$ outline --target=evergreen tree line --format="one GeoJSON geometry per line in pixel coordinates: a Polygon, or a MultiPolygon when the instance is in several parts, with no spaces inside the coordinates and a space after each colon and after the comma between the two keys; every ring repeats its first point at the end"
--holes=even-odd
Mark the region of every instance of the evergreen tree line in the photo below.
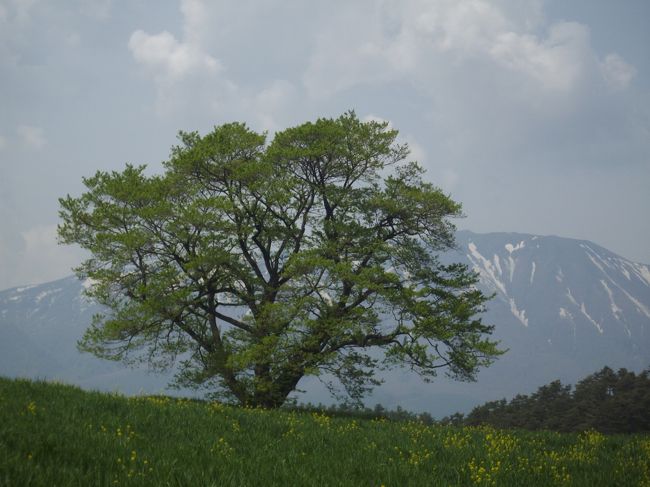
{"type": "Polygon", "coordinates": [[[650,432],[650,368],[638,374],[624,369],[614,372],[610,367],[606,367],[578,382],[574,388],[570,385],[564,385],[558,380],[541,387],[531,395],[518,395],[509,401],[501,400],[488,402],[475,408],[466,416],[458,413],[443,419],[445,423],[470,426],[489,425],[499,428],[518,428],[532,430],[553,430],[563,432],[574,432],[594,429],[604,433],[631,433],[650,432]]]}
{"type": "Polygon", "coordinates": [[[614,372],[610,367],[604,367],[601,371],[590,375],[573,386],[563,384],[557,380],[541,387],[531,395],[518,395],[509,401],[504,399],[488,402],[475,408],[467,415],[457,413],[436,421],[428,412],[414,413],[397,406],[395,410],[387,409],[379,404],[371,408],[348,403],[323,405],[289,403],[285,405],[284,409],[327,414],[331,416],[355,419],[383,419],[391,421],[416,421],[428,424],[442,424],[460,426],[471,426],[490,425],[496,428],[515,428],[531,430],[551,430],[563,432],[577,432],[594,429],[604,433],[650,433],[650,368],[638,374],[624,369],[614,372]]]}

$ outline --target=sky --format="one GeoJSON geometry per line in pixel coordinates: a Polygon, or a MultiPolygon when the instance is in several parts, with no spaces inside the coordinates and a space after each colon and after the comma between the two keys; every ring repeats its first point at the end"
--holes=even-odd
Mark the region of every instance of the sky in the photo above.
{"type": "Polygon", "coordinates": [[[82,178],[99,171],[122,170],[126,163],[147,164],[151,173],[160,171],[179,130],[207,133],[216,125],[232,121],[245,122],[255,130],[272,132],[321,117],[335,117],[352,108],[360,118],[388,120],[427,171],[427,178],[464,205],[465,218],[454,221],[459,228],[480,232],[507,231],[588,239],[636,262],[650,263],[650,28],[650,3],[646,0],[388,0],[327,1],[287,0],[182,0],[178,1],[112,0],[0,0],[0,289],[65,277],[85,257],[81,249],[57,245],[58,198],[83,192],[82,178]]]}

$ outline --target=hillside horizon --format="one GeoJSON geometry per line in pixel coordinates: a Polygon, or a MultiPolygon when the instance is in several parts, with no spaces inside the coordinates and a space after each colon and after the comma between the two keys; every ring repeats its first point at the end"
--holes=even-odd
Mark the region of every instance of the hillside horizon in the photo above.
{"type": "MultiPolygon", "coordinates": [[[[623,258],[592,242],[577,239],[510,232],[476,233],[462,229],[457,234],[457,250],[440,256],[444,261],[465,263],[479,273],[481,290],[496,295],[488,304],[482,320],[495,325],[494,335],[509,352],[479,374],[475,383],[460,383],[449,380],[442,374],[429,385],[407,371],[397,369],[384,374],[385,383],[366,399],[367,406],[379,403],[389,408],[400,406],[412,411],[426,411],[440,417],[459,411],[466,412],[479,403],[533,392],[537,387],[555,380],[571,383],[604,366],[640,371],[650,364],[650,267],[623,258]]],[[[133,370],[117,363],[103,361],[77,351],[76,343],[99,308],[83,296],[84,284],[73,275],[48,283],[16,287],[0,292],[0,375],[56,378],[86,387],[135,393],[140,391],[163,392],[171,374],[150,374],[145,368],[133,370]]],[[[324,386],[312,377],[302,380],[298,387],[307,393],[294,395],[299,401],[329,404],[331,399],[324,386]]]]}

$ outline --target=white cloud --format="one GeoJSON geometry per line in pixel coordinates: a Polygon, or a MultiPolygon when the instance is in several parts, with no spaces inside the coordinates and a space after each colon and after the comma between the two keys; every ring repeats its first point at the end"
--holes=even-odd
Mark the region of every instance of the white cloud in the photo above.
{"type": "MultiPolygon", "coordinates": [[[[369,114],[360,118],[364,122],[370,122],[385,123],[387,124],[386,128],[389,130],[398,130],[398,134],[396,142],[401,145],[407,144],[409,150],[408,161],[414,161],[426,169],[429,163],[427,150],[424,145],[421,144],[413,134],[400,132],[398,128],[395,127],[391,120],[373,114],[369,114]]],[[[386,174],[392,173],[392,168],[386,168],[386,174]]]]}
{"type": "Polygon", "coordinates": [[[372,114],[368,114],[362,118],[362,121],[367,123],[368,122],[387,123],[387,128],[391,130],[394,128],[391,122],[391,121],[376,115],[372,114]]]}
{"type": "Polygon", "coordinates": [[[29,20],[33,7],[37,4],[39,0],[12,0],[5,3],[3,7],[4,13],[4,17],[8,17],[7,11],[13,10],[14,17],[17,21],[22,22],[29,20]]]}
{"type": "Polygon", "coordinates": [[[73,48],[77,47],[81,45],[81,39],[82,41],[81,35],[77,32],[69,32],[65,37],[65,44],[69,47],[73,48]]]}
{"type": "Polygon", "coordinates": [[[580,24],[572,22],[562,22],[551,25],[547,38],[542,40],[532,35],[523,35],[512,32],[501,32],[493,39],[489,52],[493,59],[505,67],[522,74],[535,83],[544,90],[567,92],[576,87],[581,77],[585,72],[585,64],[590,61],[591,55],[589,44],[589,33],[587,28],[580,24]]]}
{"type": "Polygon", "coordinates": [[[79,0],[80,6],[81,11],[85,14],[91,17],[101,20],[106,20],[110,17],[112,6],[112,0],[79,0]]]}
{"type": "Polygon", "coordinates": [[[3,148],[7,147],[7,142],[6,138],[0,135],[0,150],[5,149],[3,148]]]}
{"type": "Polygon", "coordinates": [[[273,132],[286,128],[282,125],[286,120],[280,118],[285,113],[284,110],[287,106],[290,106],[297,95],[295,86],[291,83],[285,80],[275,80],[268,86],[254,96],[249,110],[253,113],[259,124],[263,129],[273,132]]]}
{"type": "Polygon", "coordinates": [[[203,0],[181,0],[180,8],[183,19],[182,29],[183,35],[181,40],[177,40],[173,35],[166,31],[153,35],[148,34],[140,30],[135,31],[130,38],[129,47],[136,60],[158,74],[177,80],[190,75],[217,75],[223,68],[221,62],[207,51],[205,44],[202,40],[205,27],[210,24],[210,17],[203,0]]]}
{"type": "Polygon", "coordinates": [[[24,144],[28,147],[34,149],[39,149],[43,147],[47,142],[44,133],[43,129],[40,127],[28,125],[19,125],[16,130],[18,134],[21,138],[24,144]]]}
{"type": "Polygon", "coordinates": [[[25,242],[25,251],[29,253],[49,247],[50,248],[57,244],[56,240],[57,240],[56,234],[57,226],[53,224],[51,225],[42,225],[36,226],[22,233],[23,238],[25,242]]]}
{"type": "Polygon", "coordinates": [[[627,63],[625,61],[622,57],[615,53],[611,53],[606,56],[604,60],[600,64],[601,73],[607,84],[614,90],[621,90],[627,88],[627,87],[636,74],[636,69],[627,63]]]}
{"type": "Polygon", "coordinates": [[[314,98],[326,98],[359,84],[376,84],[394,79],[397,72],[411,67],[412,59],[408,49],[394,56],[389,55],[401,46],[392,45],[385,37],[381,15],[372,5],[368,5],[363,2],[349,2],[332,9],[330,17],[317,20],[317,25],[314,30],[315,48],[311,54],[307,69],[302,76],[302,80],[309,95],[314,98]]]}
{"type": "MultiPolygon", "coordinates": [[[[417,136],[421,150],[412,156],[425,162],[427,154],[444,154],[445,164],[461,175],[460,161],[478,165],[496,161],[521,160],[537,148],[559,151],[575,138],[582,138],[577,147],[593,139],[592,113],[622,111],[611,92],[628,85],[635,69],[617,57],[600,58],[593,45],[588,25],[545,17],[543,0],[395,0],[347,2],[340,0],[306,9],[298,2],[227,1],[214,3],[198,0],[181,0],[182,20],[180,34],[163,31],[156,34],[135,30],[128,45],[134,57],[157,87],[158,107],[172,115],[178,126],[204,127],[232,119],[249,121],[255,128],[274,130],[315,115],[335,115],[349,108],[390,115],[406,136],[417,136]],[[301,36],[300,49],[293,49],[286,39],[292,24],[301,36]],[[309,28],[302,27],[307,14],[311,14],[309,28]]],[[[600,117],[603,133],[616,124],[614,117],[600,117]]],[[[439,164],[442,159],[437,156],[426,165],[439,164]]],[[[445,179],[456,185],[455,175],[445,179]]]]}
{"type": "Polygon", "coordinates": [[[490,45],[498,34],[508,30],[509,26],[508,20],[500,10],[494,5],[485,1],[466,1],[462,2],[444,0],[435,2],[411,1],[411,7],[402,22],[415,30],[421,38],[427,39],[436,50],[443,51],[455,51],[471,53],[490,45]]]}
{"type": "MultiPolygon", "coordinates": [[[[423,145],[419,143],[416,137],[411,134],[398,133],[397,143],[408,145],[409,151],[409,160],[417,161],[421,165],[425,166],[427,163],[427,152],[423,145]]],[[[391,120],[372,114],[369,114],[361,118],[363,122],[370,122],[387,123],[387,130],[394,130],[396,129],[391,120]]]]}
{"type": "Polygon", "coordinates": [[[56,225],[37,225],[26,230],[13,232],[0,236],[0,260],[3,264],[0,268],[0,289],[25,284],[40,283],[63,277],[72,273],[72,268],[80,264],[84,254],[79,248],[68,246],[64,247],[57,244],[56,225]]]}
{"type": "Polygon", "coordinates": [[[407,143],[410,150],[409,159],[416,161],[421,165],[425,166],[429,163],[428,159],[427,152],[423,145],[419,143],[413,135],[409,134],[403,136],[399,142],[402,142],[402,140],[407,143]]]}
{"type": "Polygon", "coordinates": [[[184,17],[184,23],[183,30],[185,39],[195,45],[200,45],[203,31],[207,23],[209,24],[210,18],[205,5],[202,0],[181,0],[180,10],[184,17]]]}
{"type": "Polygon", "coordinates": [[[154,35],[150,35],[138,29],[131,36],[129,42],[129,48],[132,52],[135,60],[154,72],[158,76],[172,81],[181,79],[190,74],[200,72],[211,74],[216,74],[221,67],[219,61],[201,50],[200,46],[187,42],[178,42],[173,35],[166,31],[154,35]]]}
{"type": "MultiPolygon", "coordinates": [[[[598,62],[592,46],[588,27],[579,23],[561,21],[545,25],[539,1],[518,2],[477,0],[405,0],[398,2],[386,2],[383,9],[374,3],[347,5],[340,9],[339,16],[322,23],[318,31],[315,49],[302,79],[309,94],[315,98],[329,97],[355,86],[402,80],[418,86],[433,84],[442,77],[465,76],[467,71],[484,71],[486,76],[494,78],[497,88],[503,90],[515,89],[514,96],[533,101],[533,97],[521,97],[521,93],[539,92],[543,96],[561,96],[579,90],[598,62]],[[525,14],[522,3],[530,7],[531,14],[525,14]]],[[[603,65],[604,76],[616,86],[623,86],[630,80],[630,67],[617,58],[608,57],[603,65]]]]}
{"type": "Polygon", "coordinates": [[[442,182],[441,182],[443,189],[447,191],[451,191],[455,189],[458,183],[459,178],[459,174],[455,169],[447,168],[442,171],[442,182]]]}
{"type": "Polygon", "coordinates": [[[22,251],[13,258],[17,261],[16,274],[22,277],[23,283],[40,283],[72,274],[72,268],[80,264],[83,254],[78,248],[58,245],[57,240],[57,227],[55,223],[50,225],[37,225],[21,233],[24,244],[22,251]]]}
{"type": "MultiPolygon", "coordinates": [[[[38,10],[42,13],[50,8],[49,2],[38,0],[0,0],[0,21],[10,19],[23,23],[32,20],[34,12],[38,10]]],[[[68,2],[73,9],[91,17],[104,20],[109,17],[112,5],[112,0],[77,0],[74,2],[68,2]]],[[[61,11],[61,6],[56,7],[61,11]]]]}
{"type": "Polygon", "coordinates": [[[235,84],[224,76],[224,68],[220,60],[210,54],[201,41],[200,31],[202,22],[206,21],[203,4],[200,0],[183,0],[180,5],[183,16],[183,37],[179,40],[167,30],[153,35],[137,29],[130,37],[128,46],[135,61],[143,67],[146,73],[152,77],[157,88],[157,108],[159,113],[170,115],[191,106],[200,106],[204,112],[213,113],[221,110],[225,101],[233,97],[238,88],[235,84]]]}
{"type": "MultiPolygon", "coordinates": [[[[167,30],[153,35],[137,29],[131,36],[128,45],[134,59],[154,81],[157,89],[157,107],[159,114],[170,116],[185,116],[194,124],[212,125],[217,121],[227,121],[233,119],[247,119],[254,127],[273,132],[282,128],[288,120],[288,109],[299,105],[297,99],[300,95],[294,83],[286,79],[265,78],[262,71],[251,82],[250,78],[240,84],[232,79],[238,74],[230,72],[221,60],[212,53],[241,41],[223,36],[223,31],[230,27],[223,20],[224,14],[240,19],[243,13],[259,15],[254,4],[212,4],[199,0],[181,0],[180,7],[182,18],[182,34],[178,38],[167,30]]],[[[243,51],[238,57],[247,57],[243,51]]],[[[236,31],[233,36],[242,34],[236,31]]]]}

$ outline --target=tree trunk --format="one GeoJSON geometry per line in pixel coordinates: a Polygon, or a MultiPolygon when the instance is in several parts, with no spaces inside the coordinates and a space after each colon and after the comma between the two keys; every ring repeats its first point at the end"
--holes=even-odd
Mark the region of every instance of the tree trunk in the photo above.
{"type": "Polygon", "coordinates": [[[304,374],[304,367],[300,366],[294,366],[286,369],[280,373],[278,377],[274,380],[272,376],[269,364],[259,364],[255,366],[255,389],[250,402],[251,406],[269,409],[279,408],[285,403],[288,396],[295,388],[297,384],[304,374]]]}

